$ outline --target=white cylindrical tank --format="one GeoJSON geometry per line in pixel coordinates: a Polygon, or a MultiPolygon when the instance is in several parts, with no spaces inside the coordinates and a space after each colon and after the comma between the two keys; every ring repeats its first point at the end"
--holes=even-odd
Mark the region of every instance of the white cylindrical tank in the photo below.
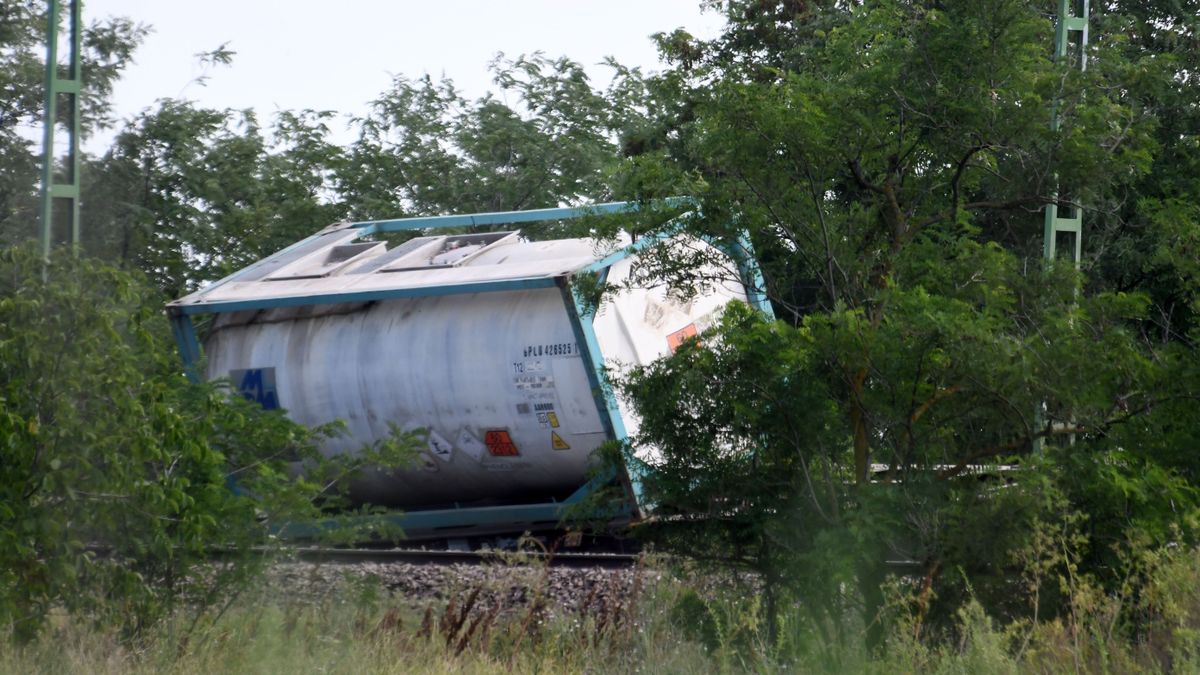
{"type": "Polygon", "coordinates": [[[637,263],[636,254],[615,257],[588,238],[528,243],[514,233],[420,237],[390,250],[376,242],[352,243],[356,233],[335,227],[205,290],[173,303],[174,312],[215,315],[204,346],[208,379],[230,378],[234,387],[270,407],[282,407],[294,421],[313,426],[342,419],[347,431],[321,448],[327,454],[350,452],[387,436],[394,427],[426,434],[418,464],[411,469],[369,472],[350,487],[356,501],[408,509],[543,502],[567,497],[586,482],[592,450],[624,428],[637,428],[630,411],[595,388],[601,364],[619,369],[652,361],[710,324],[729,301],[747,297],[739,281],[724,282],[685,302],[673,299],[664,288],[627,289],[606,297],[595,317],[581,313],[569,289],[571,275],[603,265],[609,283],[621,283],[637,263]]]}
{"type": "Polygon", "coordinates": [[[238,315],[220,317],[206,343],[209,377],[223,377],[249,369],[272,368],[278,403],[295,420],[308,426],[344,419],[347,434],[328,443],[326,453],[348,452],[389,434],[389,424],[428,431],[429,445],[417,470],[373,474],[354,485],[354,498],[371,503],[405,507],[486,500],[537,499],[565,496],[583,483],[590,453],[606,436],[560,291],[551,288],[530,290],[387,300],[366,305],[313,307],[300,316],[285,308],[264,312],[241,324],[238,315]]]}

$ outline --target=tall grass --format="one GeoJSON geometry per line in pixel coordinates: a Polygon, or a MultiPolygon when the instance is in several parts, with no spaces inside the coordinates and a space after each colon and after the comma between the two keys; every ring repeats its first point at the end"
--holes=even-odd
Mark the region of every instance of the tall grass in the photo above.
{"type": "Polygon", "coordinates": [[[669,583],[634,589],[620,598],[594,589],[574,606],[551,613],[543,587],[532,586],[517,600],[482,586],[460,589],[446,602],[430,606],[346,588],[315,602],[290,602],[276,598],[251,598],[214,620],[191,629],[193,618],[181,614],[135,643],[124,642],[119,635],[65,617],[40,641],[0,653],[0,672],[41,673],[361,673],[634,672],[653,673],[702,672],[711,669],[702,647],[681,638],[667,617],[674,593],[669,583]]]}
{"type": "Polygon", "coordinates": [[[999,623],[974,599],[959,608],[952,630],[933,638],[899,617],[886,644],[873,654],[863,648],[863,628],[850,619],[836,633],[812,631],[801,606],[784,613],[778,642],[768,645],[757,598],[733,586],[711,587],[694,577],[646,574],[644,570],[587,590],[566,606],[550,602],[545,570],[530,566],[518,589],[481,581],[455,590],[446,600],[426,604],[348,583],[318,598],[300,600],[266,587],[219,616],[197,618],[181,613],[135,641],[76,617],[59,616],[41,640],[19,647],[7,640],[0,649],[0,672],[9,673],[608,673],[686,673],[791,672],[922,673],[1200,672],[1200,553],[1167,549],[1147,554],[1125,590],[1103,593],[1081,580],[1070,592],[1071,611],[1056,618],[999,623]]]}

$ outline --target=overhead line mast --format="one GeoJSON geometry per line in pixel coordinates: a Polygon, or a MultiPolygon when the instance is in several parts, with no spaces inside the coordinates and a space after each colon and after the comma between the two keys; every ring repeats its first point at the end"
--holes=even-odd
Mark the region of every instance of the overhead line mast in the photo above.
{"type": "MultiPolygon", "coordinates": [[[[1055,59],[1057,63],[1069,58],[1068,65],[1076,66],[1081,72],[1086,70],[1086,52],[1088,37],[1089,0],[1059,0],[1059,10],[1055,36],[1055,59]]],[[[1049,203],[1045,208],[1045,221],[1043,255],[1047,261],[1053,261],[1057,255],[1057,239],[1059,233],[1073,233],[1074,245],[1072,260],[1078,268],[1081,260],[1082,230],[1082,212],[1078,207],[1068,207],[1061,214],[1056,203],[1049,203]]],[[[1057,105],[1052,115],[1051,129],[1056,132],[1059,128],[1057,105]]],[[[1058,197],[1058,188],[1056,184],[1054,197],[1058,197]]]]}
{"type": "Polygon", "coordinates": [[[55,205],[63,204],[71,243],[78,248],[80,241],[79,201],[80,197],[80,158],[79,149],[80,127],[81,67],[82,28],[81,23],[81,0],[68,0],[69,38],[67,43],[68,57],[65,68],[60,68],[58,62],[58,49],[60,6],[59,0],[49,0],[47,16],[47,52],[45,78],[44,128],[40,201],[40,242],[43,255],[48,257],[54,242],[55,205]],[[66,158],[60,175],[55,169],[55,134],[60,112],[65,112],[66,158]],[[66,99],[60,110],[61,97],[66,99]]]}
{"type": "MultiPolygon", "coordinates": [[[[1059,0],[1058,15],[1055,34],[1055,62],[1060,63],[1066,60],[1068,67],[1077,67],[1081,72],[1086,71],[1087,60],[1089,0],[1059,0]]],[[[1061,232],[1073,234],[1073,248],[1069,249],[1072,261],[1078,270],[1081,263],[1082,243],[1082,209],[1077,206],[1067,206],[1061,212],[1056,201],[1046,204],[1044,215],[1044,230],[1043,257],[1047,264],[1053,263],[1058,257],[1058,237],[1061,232]]],[[[1038,405],[1035,414],[1035,429],[1041,429],[1046,423],[1045,403],[1038,405]]],[[[1052,131],[1058,131],[1060,125],[1056,100],[1050,123],[1052,131]]],[[[1032,443],[1032,450],[1036,455],[1044,449],[1044,438],[1037,438],[1032,443]]],[[[1058,199],[1060,186],[1056,174],[1054,198],[1058,199]]]]}

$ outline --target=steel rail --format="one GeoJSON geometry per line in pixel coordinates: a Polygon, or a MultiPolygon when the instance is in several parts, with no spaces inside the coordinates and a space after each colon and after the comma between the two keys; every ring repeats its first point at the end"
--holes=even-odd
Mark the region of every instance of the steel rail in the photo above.
{"type": "Polygon", "coordinates": [[[616,569],[635,566],[642,557],[636,554],[611,553],[560,552],[552,554],[541,552],[489,550],[469,551],[410,549],[335,548],[326,547],[316,548],[297,547],[280,549],[260,549],[264,554],[277,553],[284,556],[291,555],[301,561],[343,564],[382,563],[400,563],[426,565],[467,565],[502,564],[512,562],[525,562],[536,565],[547,565],[551,567],[616,569]]]}

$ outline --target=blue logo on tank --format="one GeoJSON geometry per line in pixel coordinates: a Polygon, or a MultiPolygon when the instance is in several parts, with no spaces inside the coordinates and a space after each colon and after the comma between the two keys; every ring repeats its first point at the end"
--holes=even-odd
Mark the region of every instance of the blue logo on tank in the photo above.
{"type": "Polygon", "coordinates": [[[239,369],[230,371],[230,379],[238,392],[246,399],[258,402],[266,410],[279,409],[274,367],[267,368],[239,369]]]}

